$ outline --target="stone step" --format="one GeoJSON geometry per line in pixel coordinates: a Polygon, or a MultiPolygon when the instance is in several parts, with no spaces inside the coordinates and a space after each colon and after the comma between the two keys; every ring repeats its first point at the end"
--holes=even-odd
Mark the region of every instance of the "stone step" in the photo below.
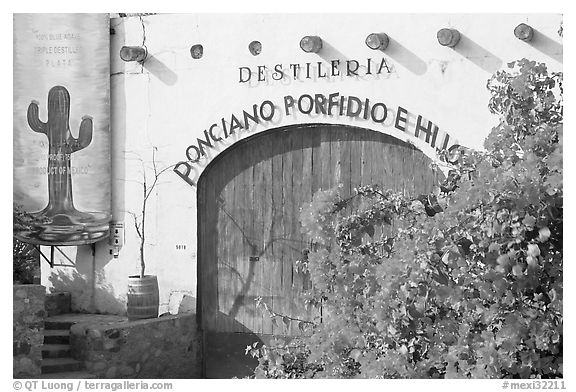
{"type": "Polygon", "coordinates": [[[71,349],[69,344],[44,344],[42,347],[42,358],[54,358],[71,357],[71,349]]]}
{"type": "Polygon", "coordinates": [[[70,340],[70,332],[69,328],[64,330],[44,330],[44,344],[69,344],[70,340]]]}
{"type": "Polygon", "coordinates": [[[37,377],[40,379],[93,379],[97,377],[92,374],[82,370],[79,371],[66,372],[62,372],[43,374],[37,377]]]}
{"type": "Polygon", "coordinates": [[[66,321],[51,321],[50,318],[46,318],[44,322],[44,329],[47,330],[61,330],[70,329],[70,327],[74,324],[76,324],[74,322],[66,321]]]}
{"type": "Polygon", "coordinates": [[[82,370],[83,366],[82,362],[75,360],[71,358],[47,358],[42,360],[41,368],[42,374],[54,373],[71,372],[82,370]]]}

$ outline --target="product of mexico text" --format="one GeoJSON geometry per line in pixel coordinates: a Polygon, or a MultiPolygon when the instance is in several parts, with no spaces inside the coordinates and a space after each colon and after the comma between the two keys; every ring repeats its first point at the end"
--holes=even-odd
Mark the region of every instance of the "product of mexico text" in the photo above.
{"type": "Polygon", "coordinates": [[[108,236],[111,213],[111,160],[110,155],[109,14],[14,14],[13,97],[13,194],[14,208],[24,212],[15,227],[15,237],[25,242],[42,245],[78,245],[96,242],[108,236]]]}

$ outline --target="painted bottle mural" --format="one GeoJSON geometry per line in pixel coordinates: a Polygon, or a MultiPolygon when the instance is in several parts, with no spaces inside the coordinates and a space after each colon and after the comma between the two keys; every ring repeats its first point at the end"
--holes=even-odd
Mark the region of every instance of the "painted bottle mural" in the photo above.
{"type": "Polygon", "coordinates": [[[109,14],[14,14],[14,165],[14,204],[26,212],[24,225],[20,225],[14,236],[25,242],[46,245],[78,245],[96,242],[107,237],[111,215],[109,68],[109,14]]]}

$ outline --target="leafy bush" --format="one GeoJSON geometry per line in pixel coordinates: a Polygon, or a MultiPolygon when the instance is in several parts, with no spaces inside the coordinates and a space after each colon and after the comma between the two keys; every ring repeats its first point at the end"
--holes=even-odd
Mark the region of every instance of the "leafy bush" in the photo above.
{"type": "Polygon", "coordinates": [[[33,284],[38,283],[38,279],[40,275],[39,255],[33,246],[22,242],[14,238],[13,239],[13,283],[22,284],[33,284]]]}
{"type": "MultiPolygon", "coordinates": [[[[39,255],[33,245],[25,243],[13,238],[13,283],[24,284],[30,284],[37,283],[40,274],[39,255]]],[[[33,219],[30,215],[23,211],[19,206],[15,205],[13,209],[13,226],[14,230],[23,229],[28,228],[30,223],[33,219]]]]}
{"type": "Polygon", "coordinates": [[[484,152],[461,148],[448,160],[452,162],[446,181],[432,194],[414,199],[373,186],[359,188],[352,197],[343,200],[337,188],[317,193],[301,214],[302,227],[315,245],[300,266],[309,272],[313,286],[306,299],[310,306],[322,306],[322,322],[308,326],[306,336],[264,347],[249,346],[246,352],[260,359],[255,377],[284,378],[322,377],[405,378],[553,378],[563,376],[562,257],[563,188],[562,183],[562,73],[548,73],[545,65],[523,59],[509,64],[510,70],[497,72],[487,83],[492,96],[489,109],[500,117],[500,122],[487,137],[484,152]]]}

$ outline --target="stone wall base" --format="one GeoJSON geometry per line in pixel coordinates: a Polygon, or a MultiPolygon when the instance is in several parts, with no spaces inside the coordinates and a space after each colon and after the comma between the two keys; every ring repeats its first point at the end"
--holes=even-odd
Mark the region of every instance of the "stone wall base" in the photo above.
{"type": "Polygon", "coordinates": [[[132,378],[136,379],[159,378],[201,378],[201,339],[197,327],[195,312],[187,314],[168,315],[157,318],[136,321],[79,323],[72,326],[70,338],[73,357],[84,361],[87,371],[99,378],[132,378]]]}
{"type": "Polygon", "coordinates": [[[42,351],[45,310],[45,300],[46,290],[44,286],[27,284],[28,285],[13,285],[13,378],[33,378],[41,375],[42,351]]]}

